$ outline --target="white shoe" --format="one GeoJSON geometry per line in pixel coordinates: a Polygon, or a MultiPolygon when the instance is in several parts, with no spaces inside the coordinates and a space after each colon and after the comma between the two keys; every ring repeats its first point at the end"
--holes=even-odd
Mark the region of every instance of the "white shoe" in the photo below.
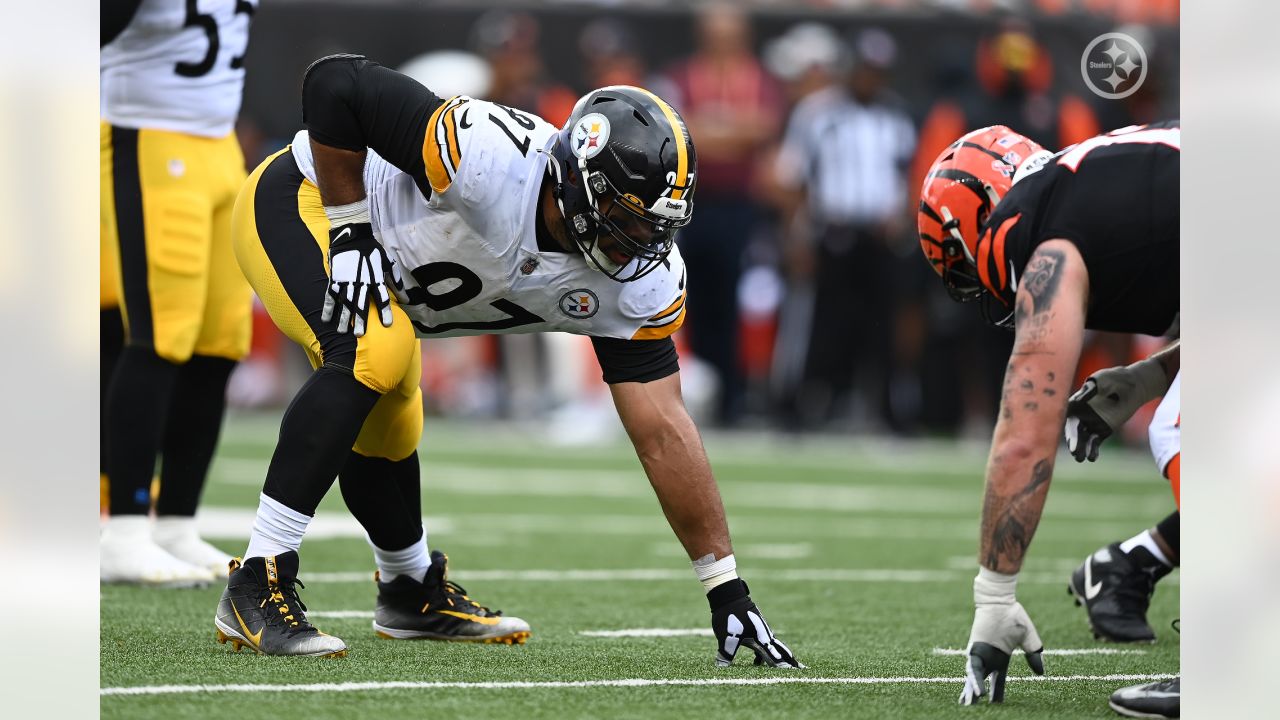
{"type": "Polygon", "coordinates": [[[163,516],[157,518],[153,527],[152,536],[156,544],[175,557],[190,564],[209,569],[218,578],[226,577],[232,557],[199,537],[194,518],[177,516],[163,516]]]}
{"type": "Polygon", "coordinates": [[[145,516],[119,516],[108,519],[104,525],[100,541],[100,578],[102,583],[130,583],[161,587],[205,587],[215,579],[209,569],[188,563],[173,556],[154,542],[151,537],[150,519],[145,516]]]}

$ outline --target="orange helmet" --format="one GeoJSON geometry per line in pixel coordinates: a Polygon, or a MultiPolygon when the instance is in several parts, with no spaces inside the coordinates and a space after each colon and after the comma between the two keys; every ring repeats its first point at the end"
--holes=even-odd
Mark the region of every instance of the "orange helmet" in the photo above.
{"type": "Polygon", "coordinates": [[[954,300],[963,302],[976,299],[984,293],[976,266],[977,245],[983,227],[993,209],[1010,188],[1017,168],[1034,155],[1044,153],[1040,145],[1001,124],[971,131],[947,147],[930,167],[923,184],[918,215],[918,227],[922,250],[954,300]]]}

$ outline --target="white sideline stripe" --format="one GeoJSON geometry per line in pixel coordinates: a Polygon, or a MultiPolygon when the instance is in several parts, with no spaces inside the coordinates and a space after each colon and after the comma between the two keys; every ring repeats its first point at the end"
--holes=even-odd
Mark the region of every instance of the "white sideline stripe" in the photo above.
{"type": "Polygon", "coordinates": [[[633,629],[611,630],[597,630],[579,631],[579,635],[590,637],[615,638],[638,637],[672,637],[695,636],[714,636],[713,630],[709,628],[692,628],[688,629],[668,628],[637,628],[633,629]]]}
{"type": "MultiPolygon", "coordinates": [[[[662,679],[635,678],[611,680],[563,681],[456,682],[400,681],[293,684],[245,684],[133,686],[100,688],[100,696],[137,696],[193,693],[258,692],[351,692],[396,689],[553,689],[616,687],[688,686],[742,686],[794,684],[833,685],[956,684],[965,682],[963,677],[847,677],[841,678],[789,676],[758,678],[662,679]]],[[[1035,676],[1010,676],[1008,682],[1075,682],[1084,681],[1107,682],[1133,682],[1163,680],[1175,677],[1169,674],[1113,674],[1109,675],[1035,676]]]]}
{"type": "MultiPolygon", "coordinates": [[[[550,582],[611,581],[692,581],[688,569],[649,568],[645,569],[489,570],[450,570],[451,576],[463,581],[517,581],[550,582]]],[[[827,568],[779,570],[769,573],[770,579],[779,581],[850,582],[954,583],[971,581],[974,573],[940,570],[858,569],[827,568]]],[[[371,569],[367,571],[312,572],[302,574],[307,583],[372,583],[371,569]]],[[[1065,584],[1065,580],[1059,573],[1034,573],[1022,572],[1019,577],[1020,582],[1034,584],[1065,584]]]]}
{"type": "MultiPolygon", "coordinates": [[[[1043,655],[1060,656],[1105,655],[1145,655],[1147,651],[1143,650],[1110,648],[1076,648],[1072,649],[1047,649],[1043,651],[1043,655]]],[[[960,648],[942,648],[934,647],[931,653],[936,656],[966,656],[966,649],[960,648]]],[[[1022,650],[1016,649],[1013,654],[1021,654],[1022,650]]]]}

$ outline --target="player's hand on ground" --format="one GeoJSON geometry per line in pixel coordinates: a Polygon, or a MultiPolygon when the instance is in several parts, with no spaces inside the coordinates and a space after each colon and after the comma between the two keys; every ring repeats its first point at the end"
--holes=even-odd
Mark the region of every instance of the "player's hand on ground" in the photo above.
{"type": "Polygon", "coordinates": [[[1007,595],[997,596],[992,593],[980,594],[977,586],[982,580],[975,582],[976,611],[966,655],[965,680],[959,703],[963,705],[973,705],[988,693],[988,680],[991,703],[1003,702],[1005,684],[1012,652],[1019,648],[1024,651],[1027,663],[1035,674],[1043,675],[1045,671],[1042,655],[1043,644],[1034,625],[1023,607],[1014,599],[1011,590],[1007,595]]]}
{"type": "Polygon", "coordinates": [[[371,225],[367,223],[352,223],[330,229],[330,276],[321,318],[322,323],[333,321],[335,308],[339,310],[337,317],[337,331],[344,334],[351,328],[357,338],[364,335],[368,319],[370,300],[377,309],[383,326],[390,327],[393,318],[388,290],[389,283],[394,290],[394,274],[386,272],[393,267],[373,234],[371,225]]]}
{"type": "Polygon", "coordinates": [[[763,615],[750,597],[746,583],[737,578],[710,590],[708,594],[712,609],[712,625],[717,641],[716,663],[719,667],[731,665],[739,650],[745,647],[754,653],[754,664],[783,668],[804,668],[782,641],[774,635],[763,615]]]}
{"type": "Polygon", "coordinates": [[[1114,367],[1099,371],[1090,376],[1079,389],[1068,398],[1065,432],[1069,450],[1077,462],[1096,461],[1101,443],[1134,414],[1142,405],[1158,396],[1165,389],[1160,385],[1165,379],[1163,373],[1153,361],[1147,360],[1125,367],[1114,367]]]}

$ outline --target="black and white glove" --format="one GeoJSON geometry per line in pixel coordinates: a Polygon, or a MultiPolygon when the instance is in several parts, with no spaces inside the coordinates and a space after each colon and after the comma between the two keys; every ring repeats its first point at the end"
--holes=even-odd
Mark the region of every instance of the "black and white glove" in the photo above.
{"type": "Polygon", "coordinates": [[[1101,443],[1126,421],[1143,405],[1164,393],[1168,389],[1169,381],[1159,361],[1149,358],[1128,366],[1108,368],[1091,375],[1078,390],[1069,397],[1064,431],[1069,449],[1076,462],[1093,461],[1097,459],[1101,443]]]}
{"type": "Polygon", "coordinates": [[[775,636],[758,608],[750,598],[748,586],[740,579],[733,579],[712,589],[707,594],[712,611],[712,625],[718,644],[715,664],[722,667],[731,665],[738,650],[743,646],[755,652],[754,664],[782,668],[800,668],[804,667],[781,640],[775,636]]]}
{"type": "Polygon", "coordinates": [[[987,693],[987,679],[991,680],[990,703],[1003,703],[1005,682],[1012,651],[1019,648],[1023,650],[1028,664],[1035,674],[1044,675],[1045,671],[1042,655],[1044,648],[1037,631],[1025,610],[1015,597],[1017,575],[1004,575],[982,568],[974,582],[975,615],[966,655],[965,684],[958,702],[963,705],[973,705],[987,693]]]}
{"type": "Polygon", "coordinates": [[[329,250],[330,276],[321,317],[321,322],[330,322],[334,317],[334,308],[340,308],[337,319],[337,332],[344,333],[351,327],[356,338],[363,336],[367,325],[370,295],[384,327],[390,327],[393,319],[388,288],[392,291],[402,303],[406,301],[398,267],[390,260],[376,239],[369,223],[350,223],[331,229],[329,250]]]}

